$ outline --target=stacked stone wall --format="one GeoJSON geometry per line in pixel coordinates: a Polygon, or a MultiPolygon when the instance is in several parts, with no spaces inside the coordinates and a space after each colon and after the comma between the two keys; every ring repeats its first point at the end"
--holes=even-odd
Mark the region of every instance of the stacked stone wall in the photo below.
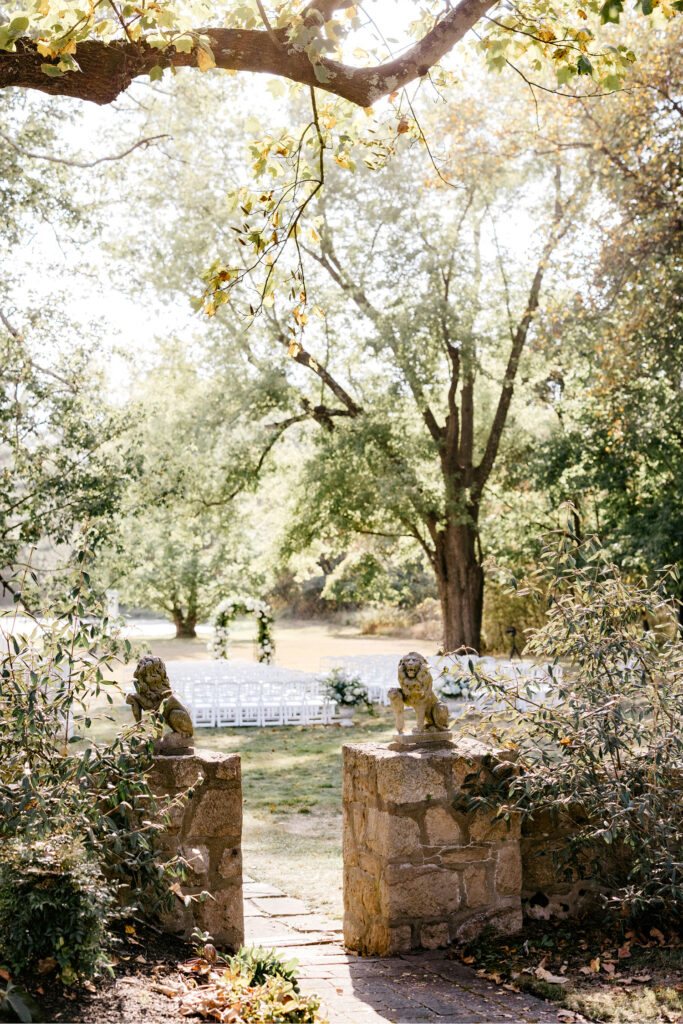
{"type": "Polygon", "coordinates": [[[192,754],[173,756],[157,756],[149,776],[150,787],[155,794],[175,796],[191,789],[188,802],[172,809],[170,825],[162,839],[164,853],[181,855],[189,864],[187,879],[182,885],[183,894],[199,897],[202,892],[210,892],[210,898],[193,900],[188,907],[178,898],[172,912],[163,918],[162,923],[167,930],[189,937],[195,926],[210,932],[217,944],[236,950],[244,941],[244,927],[242,891],[242,855],[241,850],[242,816],[241,764],[239,755],[197,750],[192,754]]]}
{"type": "Polygon", "coordinates": [[[484,745],[469,741],[433,749],[394,750],[378,744],[346,745],[343,750],[344,937],[348,947],[369,953],[395,953],[417,948],[436,948],[456,939],[471,938],[487,925],[510,934],[522,926],[522,869],[519,820],[493,822],[486,812],[463,813],[454,808],[466,775],[484,769],[493,752],[484,745]]]}

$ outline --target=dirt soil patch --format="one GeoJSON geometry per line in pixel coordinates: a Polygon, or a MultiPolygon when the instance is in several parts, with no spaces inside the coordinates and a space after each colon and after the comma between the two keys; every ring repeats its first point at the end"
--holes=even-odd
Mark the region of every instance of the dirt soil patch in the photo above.
{"type": "Polygon", "coordinates": [[[127,933],[124,927],[116,930],[115,941],[109,951],[114,977],[105,976],[95,981],[90,987],[66,988],[49,976],[39,979],[27,979],[27,987],[36,1000],[43,1015],[39,1020],[61,1024],[150,1024],[165,1024],[185,1020],[178,1011],[176,1002],[154,989],[154,985],[177,984],[179,964],[193,954],[187,943],[172,936],[156,933],[136,923],[134,934],[127,933]]]}
{"type": "Polygon", "coordinates": [[[456,950],[453,955],[477,970],[479,974],[508,988],[530,992],[555,1002],[592,1020],[631,1023],[683,1024],[683,941],[680,936],[653,927],[645,932],[638,932],[622,924],[609,925],[604,919],[590,922],[529,922],[522,933],[511,937],[497,937],[485,934],[456,950]]]}

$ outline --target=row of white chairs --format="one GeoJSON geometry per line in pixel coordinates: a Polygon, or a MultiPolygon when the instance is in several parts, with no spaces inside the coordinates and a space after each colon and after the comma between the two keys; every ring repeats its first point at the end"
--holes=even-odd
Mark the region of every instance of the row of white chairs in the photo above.
{"type": "MultiPolygon", "coordinates": [[[[561,666],[554,666],[551,674],[549,667],[528,662],[517,662],[473,655],[436,655],[427,659],[433,674],[435,689],[439,691],[447,676],[456,670],[466,676],[470,674],[470,665],[477,671],[495,678],[502,678],[516,682],[523,677],[529,677],[542,686],[550,686],[553,680],[560,681],[562,674],[561,666]]],[[[394,655],[330,657],[321,660],[321,672],[327,673],[336,668],[340,668],[359,677],[368,691],[368,700],[388,706],[388,690],[397,685],[398,658],[394,655]]]]}
{"type": "Polygon", "coordinates": [[[172,688],[188,707],[195,727],[206,728],[262,727],[288,725],[331,724],[340,721],[338,705],[323,694],[320,684],[313,675],[266,664],[230,661],[166,663],[172,688]]]}

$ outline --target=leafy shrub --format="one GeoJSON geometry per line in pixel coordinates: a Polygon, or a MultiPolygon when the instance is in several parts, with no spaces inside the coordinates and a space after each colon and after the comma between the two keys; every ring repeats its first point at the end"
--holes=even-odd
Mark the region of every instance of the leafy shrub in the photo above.
{"type": "Polygon", "coordinates": [[[540,628],[545,622],[545,604],[535,600],[531,594],[525,595],[510,592],[510,588],[502,584],[496,579],[487,578],[484,594],[482,626],[482,642],[481,653],[501,653],[509,656],[513,645],[513,635],[507,632],[513,628],[516,632],[516,642],[519,647],[523,646],[526,630],[540,628]]]}
{"type": "Polygon", "coordinates": [[[366,686],[362,682],[359,676],[352,674],[341,668],[334,668],[322,681],[325,695],[340,705],[348,707],[364,704],[371,709],[366,686]]]}
{"type": "MultiPolygon", "coordinates": [[[[81,882],[75,867],[72,881],[75,887],[90,885],[85,879],[93,861],[107,881],[114,903],[125,902],[151,912],[172,901],[167,878],[174,865],[160,863],[156,839],[165,826],[162,810],[148,787],[144,773],[151,763],[154,724],[131,725],[106,746],[84,742],[80,751],[74,744],[82,739],[77,730],[91,727],[90,704],[104,695],[110,704],[119,693],[117,684],[104,678],[104,672],[129,655],[131,645],[108,626],[85,571],[86,551],[79,556],[80,567],[55,611],[25,636],[13,630],[4,636],[0,652],[0,847],[9,843],[15,850],[49,849],[33,845],[62,836],[80,836],[85,860],[81,882]]],[[[84,953],[83,969],[90,970],[95,962],[84,953]]],[[[14,957],[15,970],[20,968],[20,957],[14,957]]],[[[105,927],[109,913],[102,906],[105,927]]],[[[45,889],[58,897],[57,888],[45,889]]]]}
{"type": "Polygon", "coordinates": [[[229,959],[231,966],[240,970],[249,977],[249,986],[263,985],[268,977],[280,977],[291,984],[294,991],[298,992],[299,988],[296,976],[297,960],[283,961],[274,950],[267,951],[260,947],[241,947],[235,955],[229,959]]]}
{"type": "Polygon", "coordinates": [[[608,904],[625,917],[641,921],[653,918],[679,926],[683,921],[683,643],[660,628],[643,629],[644,615],[649,622],[666,621],[664,586],[626,580],[593,543],[579,545],[568,535],[556,552],[546,555],[546,564],[519,590],[549,603],[546,624],[531,634],[526,651],[563,668],[545,699],[539,694],[538,679],[519,687],[476,674],[495,694],[504,709],[490,716],[505,742],[518,748],[519,772],[508,776],[489,792],[471,799],[495,806],[501,818],[517,810],[529,818],[546,811],[568,831],[560,857],[579,875],[597,879],[608,904]]]}
{"type": "Polygon", "coordinates": [[[87,856],[81,843],[66,836],[55,837],[31,843],[12,841],[0,852],[0,960],[18,974],[28,970],[36,971],[40,961],[53,960],[64,984],[70,984],[80,976],[91,977],[103,959],[102,948],[106,921],[112,910],[112,898],[103,880],[99,866],[92,856],[87,856]]]}

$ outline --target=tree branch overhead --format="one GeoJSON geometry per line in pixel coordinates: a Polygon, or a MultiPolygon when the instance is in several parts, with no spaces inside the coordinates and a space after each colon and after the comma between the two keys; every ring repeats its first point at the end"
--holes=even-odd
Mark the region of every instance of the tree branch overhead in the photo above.
{"type": "MultiPolygon", "coordinates": [[[[323,57],[314,63],[301,47],[287,44],[287,31],[268,26],[267,30],[198,27],[194,35],[205,37],[211,46],[217,69],[268,73],[330,92],[363,107],[368,107],[382,97],[426,74],[477,22],[495,4],[495,0],[460,0],[427,34],[398,58],[370,67],[356,67],[323,57]]],[[[172,45],[163,50],[151,45],[143,37],[137,43],[127,39],[109,41],[92,38],[79,43],[72,54],[80,70],[51,75],[43,69],[50,63],[39,51],[37,42],[27,36],[17,39],[14,51],[0,50],[0,88],[15,87],[34,89],[53,95],[70,96],[103,105],[112,102],[139,76],[149,74],[154,67],[199,67],[201,49],[195,45],[190,52],[176,50],[172,45]]],[[[348,6],[346,2],[319,0],[308,5],[307,23],[325,20],[333,10],[348,6]]]]}

